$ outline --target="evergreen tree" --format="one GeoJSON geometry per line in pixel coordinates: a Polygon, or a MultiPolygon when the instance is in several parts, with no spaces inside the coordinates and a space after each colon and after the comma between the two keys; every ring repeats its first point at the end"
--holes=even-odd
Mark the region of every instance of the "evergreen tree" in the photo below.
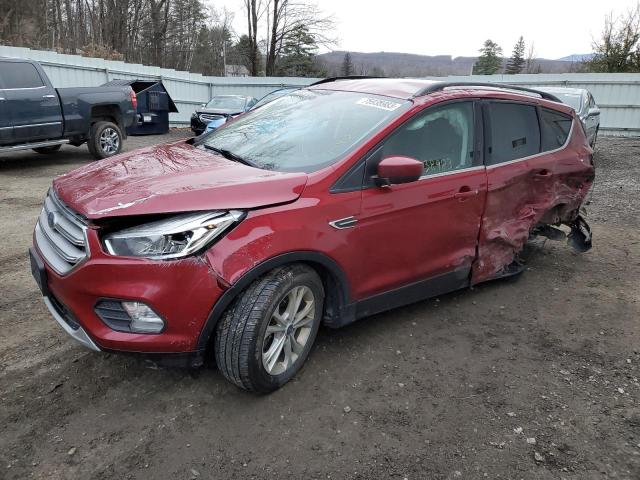
{"type": "Polygon", "coordinates": [[[481,54],[473,67],[473,74],[484,75],[491,75],[496,73],[502,68],[502,48],[491,40],[487,39],[484,43],[483,47],[479,50],[481,54]]]}
{"type": "Polygon", "coordinates": [[[344,56],[344,57],[341,70],[341,74],[344,76],[349,76],[353,75],[354,70],[350,53],[348,51],[344,56]]]}
{"type": "Polygon", "coordinates": [[[524,57],[525,53],[525,43],[522,36],[520,36],[519,41],[515,44],[512,55],[508,62],[506,66],[505,73],[508,74],[516,74],[521,73],[525,65],[526,61],[524,57]]]}
{"type": "Polygon", "coordinates": [[[290,34],[284,42],[281,56],[276,63],[276,74],[279,76],[300,76],[305,77],[322,76],[323,71],[320,65],[316,61],[315,55],[318,49],[316,41],[314,37],[305,26],[299,26],[290,34]]]}

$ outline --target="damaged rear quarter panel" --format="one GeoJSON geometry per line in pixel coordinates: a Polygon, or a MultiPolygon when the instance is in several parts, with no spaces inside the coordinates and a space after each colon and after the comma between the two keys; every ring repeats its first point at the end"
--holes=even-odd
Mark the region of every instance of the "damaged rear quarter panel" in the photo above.
{"type": "Polygon", "coordinates": [[[478,244],[478,254],[472,270],[472,285],[494,278],[499,275],[502,269],[510,264],[526,242],[532,229],[539,223],[559,224],[573,221],[593,181],[595,173],[591,160],[592,153],[575,118],[569,142],[564,148],[551,152],[547,152],[525,159],[489,166],[487,170],[488,188],[486,204],[478,244]]]}

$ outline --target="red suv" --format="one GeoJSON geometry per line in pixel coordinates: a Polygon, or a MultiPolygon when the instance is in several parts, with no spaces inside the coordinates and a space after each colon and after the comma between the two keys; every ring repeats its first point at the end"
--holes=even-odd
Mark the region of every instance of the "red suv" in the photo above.
{"type": "Polygon", "coordinates": [[[279,388],[297,372],[309,354],[320,324],[338,328],[360,318],[422,299],[522,271],[517,257],[531,233],[564,238],[561,223],[570,227],[569,241],[583,251],[590,246],[590,231],[578,212],[594,178],[592,151],[574,111],[549,94],[516,87],[400,79],[329,79],[289,94],[240,117],[205,137],[137,150],[81,168],[54,180],[35,228],[31,257],[33,273],[53,316],[70,335],[94,350],[144,353],[164,361],[173,358],[191,367],[201,366],[205,352],[212,349],[223,376],[244,389],[265,392],[279,388]]]}

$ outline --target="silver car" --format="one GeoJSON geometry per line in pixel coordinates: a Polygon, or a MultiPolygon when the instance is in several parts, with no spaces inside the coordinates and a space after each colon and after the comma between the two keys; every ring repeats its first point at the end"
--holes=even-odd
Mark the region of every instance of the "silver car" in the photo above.
{"type": "Polygon", "coordinates": [[[591,146],[595,146],[600,120],[600,109],[596,104],[592,94],[588,90],[579,88],[553,87],[536,87],[536,89],[541,90],[554,95],[559,98],[562,102],[572,107],[577,113],[585,128],[588,140],[591,146]]]}

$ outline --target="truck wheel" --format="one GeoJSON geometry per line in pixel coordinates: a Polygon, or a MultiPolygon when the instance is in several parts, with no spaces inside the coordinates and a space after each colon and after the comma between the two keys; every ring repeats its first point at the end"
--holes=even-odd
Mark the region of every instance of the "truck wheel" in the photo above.
{"type": "Polygon", "coordinates": [[[34,148],[33,150],[38,153],[43,154],[48,154],[57,152],[61,147],[61,145],[54,145],[50,146],[34,148]]]}
{"type": "Polygon", "coordinates": [[[234,302],[223,315],[217,326],[214,346],[216,362],[221,372],[229,381],[246,390],[265,393],[275,390],[286,383],[298,372],[305,361],[313,345],[323,313],[324,291],[322,281],[314,270],[303,265],[294,264],[275,269],[253,282],[234,302]]]}
{"type": "Polygon", "coordinates": [[[122,146],[122,134],[118,126],[111,122],[101,121],[91,125],[90,135],[87,143],[89,151],[94,158],[99,159],[103,159],[120,153],[122,146]]]}

